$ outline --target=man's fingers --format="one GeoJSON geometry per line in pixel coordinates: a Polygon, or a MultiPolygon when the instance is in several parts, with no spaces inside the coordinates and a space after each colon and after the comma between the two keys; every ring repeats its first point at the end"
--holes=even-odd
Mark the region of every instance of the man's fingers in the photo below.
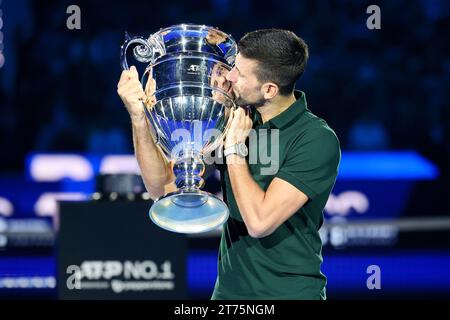
{"type": "Polygon", "coordinates": [[[122,85],[128,81],[129,81],[129,71],[127,70],[123,70],[120,77],[118,84],[118,87],[122,85]]]}
{"type": "Polygon", "coordinates": [[[131,95],[135,95],[136,94],[140,96],[145,96],[144,92],[141,87],[139,87],[133,86],[126,85],[122,86],[117,89],[117,92],[120,96],[125,97],[128,99],[131,95]]]}
{"type": "Polygon", "coordinates": [[[127,75],[127,70],[123,70],[121,73],[119,81],[119,83],[125,80],[127,75]]]}
{"type": "Polygon", "coordinates": [[[244,116],[245,115],[245,111],[242,107],[238,107],[235,112],[236,112],[236,116],[240,118],[244,116]]]}
{"type": "Polygon", "coordinates": [[[235,114],[235,110],[232,110],[231,115],[230,113],[230,118],[231,120],[234,119],[235,114]]]}
{"type": "Polygon", "coordinates": [[[153,95],[156,89],[156,82],[150,75],[149,77],[146,84],[145,93],[149,96],[153,95]]]}
{"type": "Polygon", "coordinates": [[[131,75],[136,77],[137,79],[139,76],[136,68],[134,65],[130,67],[130,69],[131,75]]]}
{"type": "Polygon", "coordinates": [[[134,67],[134,71],[130,70],[123,70],[120,77],[118,84],[118,87],[130,81],[136,80],[139,81],[137,72],[135,68],[134,67]]]}
{"type": "Polygon", "coordinates": [[[132,95],[140,96],[138,97],[141,98],[145,97],[145,92],[144,94],[143,90],[134,90],[129,93],[132,95]]]}
{"type": "Polygon", "coordinates": [[[128,95],[126,100],[130,102],[137,102],[139,100],[144,102],[144,98],[142,94],[140,93],[133,93],[135,94],[128,95]]]}
{"type": "Polygon", "coordinates": [[[123,91],[127,91],[134,90],[134,89],[139,90],[143,92],[142,86],[141,86],[140,82],[136,81],[131,81],[127,82],[118,86],[118,89],[123,91]]]}
{"type": "Polygon", "coordinates": [[[238,126],[242,128],[245,127],[245,128],[249,126],[249,123],[252,123],[251,119],[247,110],[241,107],[240,107],[234,112],[237,114],[233,115],[237,118],[236,121],[238,122],[238,126]]]}

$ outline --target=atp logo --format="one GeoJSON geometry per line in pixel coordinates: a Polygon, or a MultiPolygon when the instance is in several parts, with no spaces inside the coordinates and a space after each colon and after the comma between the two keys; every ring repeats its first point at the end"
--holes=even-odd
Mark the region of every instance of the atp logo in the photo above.
{"type": "Polygon", "coordinates": [[[201,73],[205,73],[207,69],[207,67],[206,66],[202,66],[193,64],[192,65],[191,64],[187,70],[188,73],[194,73],[196,74],[201,73]]]}

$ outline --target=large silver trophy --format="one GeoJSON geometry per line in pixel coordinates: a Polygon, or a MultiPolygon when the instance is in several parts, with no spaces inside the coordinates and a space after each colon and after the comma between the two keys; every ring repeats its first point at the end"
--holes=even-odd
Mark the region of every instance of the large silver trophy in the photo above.
{"type": "Polygon", "coordinates": [[[156,89],[151,99],[152,103],[142,103],[155,141],[172,163],[178,191],[169,194],[155,201],[149,212],[149,216],[155,224],[167,230],[183,233],[199,233],[214,229],[226,222],[230,212],[225,203],[217,197],[200,189],[205,182],[202,178],[205,168],[204,157],[220,147],[229,124],[230,115],[235,107],[231,94],[218,85],[217,79],[225,76],[233,64],[237,53],[236,43],[232,37],[215,28],[202,25],[182,24],[163,29],[145,38],[128,36],[122,48],[122,69],[128,69],[126,54],[128,49],[134,46],[133,53],[134,58],[146,66],[144,74],[141,79],[143,86],[150,75],[155,80],[156,89]]]}

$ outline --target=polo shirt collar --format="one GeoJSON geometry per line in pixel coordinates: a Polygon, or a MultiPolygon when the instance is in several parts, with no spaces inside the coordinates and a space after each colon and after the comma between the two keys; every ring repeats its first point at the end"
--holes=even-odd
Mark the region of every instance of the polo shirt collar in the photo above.
{"type": "MultiPolygon", "coordinates": [[[[272,126],[279,129],[284,127],[288,125],[293,121],[298,119],[307,109],[307,104],[305,94],[303,91],[295,90],[294,94],[297,100],[294,103],[281,113],[268,121],[270,124],[272,126]]],[[[254,124],[258,125],[262,125],[262,119],[260,114],[256,111],[254,115],[254,124]]]]}

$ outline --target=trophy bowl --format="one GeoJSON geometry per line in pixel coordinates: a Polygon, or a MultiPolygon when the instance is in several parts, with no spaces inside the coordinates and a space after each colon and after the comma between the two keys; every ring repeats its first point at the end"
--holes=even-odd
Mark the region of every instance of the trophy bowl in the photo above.
{"type": "Polygon", "coordinates": [[[200,189],[205,184],[202,176],[205,170],[205,156],[216,150],[220,154],[223,138],[229,126],[230,115],[236,107],[231,92],[221,88],[217,79],[225,77],[234,63],[237,52],[237,45],[232,37],[215,28],[203,25],[182,24],[159,30],[147,38],[127,36],[121,53],[122,68],[126,70],[128,66],[126,55],[128,48],[134,46],[133,55],[136,60],[147,65],[140,82],[144,85],[150,76],[154,79],[156,87],[150,104],[142,103],[156,145],[160,147],[165,156],[172,161],[177,191],[168,194],[156,200],[149,210],[149,216],[154,223],[167,230],[182,233],[198,233],[210,231],[225,223],[229,215],[228,207],[221,199],[200,189]]]}

